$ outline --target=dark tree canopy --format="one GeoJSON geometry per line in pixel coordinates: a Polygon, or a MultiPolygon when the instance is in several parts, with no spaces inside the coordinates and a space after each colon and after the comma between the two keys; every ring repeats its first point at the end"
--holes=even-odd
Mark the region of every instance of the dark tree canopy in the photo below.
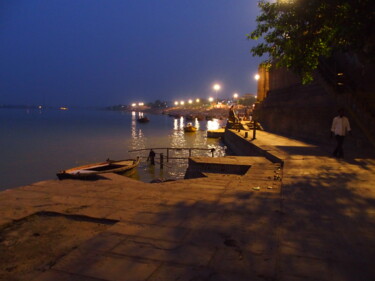
{"type": "Polygon", "coordinates": [[[262,0],[258,3],[262,13],[257,17],[257,27],[247,38],[256,40],[262,37],[264,41],[251,49],[253,56],[259,56],[268,55],[268,59],[264,62],[268,65],[273,64],[277,67],[285,67],[301,75],[304,83],[312,81],[312,73],[318,66],[320,57],[329,57],[334,51],[354,52],[369,60],[373,60],[375,55],[374,48],[374,18],[375,8],[375,0],[278,0],[273,3],[262,0]]]}

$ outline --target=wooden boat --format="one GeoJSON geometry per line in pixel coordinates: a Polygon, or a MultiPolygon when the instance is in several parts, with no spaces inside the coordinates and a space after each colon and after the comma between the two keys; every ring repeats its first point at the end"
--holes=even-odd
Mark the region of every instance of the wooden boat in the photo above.
{"type": "Polygon", "coordinates": [[[195,119],[195,117],[191,115],[186,115],[185,117],[186,121],[194,121],[195,119]]]}
{"type": "Polygon", "coordinates": [[[148,118],[149,117],[140,117],[142,118],[138,118],[138,122],[142,123],[146,123],[150,121],[148,118]]]}
{"type": "Polygon", "coordinates": [[[185,128],[184,126],[184,132],[196,132],[197,130],[197,128],[193,126],[189,123],[185,128]]]}
{"type": "Polygon", "coordinates": [[[138,157],[137,159],[117,160],[119,161],[109,160],[100,163],[96,163],[75,167],[67,170],[61,171],[56,174],[59,179],[74,178],[82,178],[80,179],[94,177],[101,174],[106,173],[123,173],[131,170],[138,166],[140,160],[138,157]]]}

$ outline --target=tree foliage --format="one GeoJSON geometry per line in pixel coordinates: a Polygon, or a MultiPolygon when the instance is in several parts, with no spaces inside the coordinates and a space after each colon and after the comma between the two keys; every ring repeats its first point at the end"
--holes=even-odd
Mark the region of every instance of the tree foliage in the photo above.
{"type": "Polygon", "coordinates": [[[334,51],[353,51],[369,59],[374,59],[374,19],[374,0],[279,0],[273,3],[262,0],[258,3],[262,13],[257,17],[257,27],[247,38],[256,40],[262,37],[264,41],[251,49],[253,56],[259,56],[268,55],[268,59],[264,62],[269,65],[273,64],[277,67],[285,67],[301,75],[304,83],[312,81],[312,73],[318,66],[320,57],[329,57],[334,51]]]}

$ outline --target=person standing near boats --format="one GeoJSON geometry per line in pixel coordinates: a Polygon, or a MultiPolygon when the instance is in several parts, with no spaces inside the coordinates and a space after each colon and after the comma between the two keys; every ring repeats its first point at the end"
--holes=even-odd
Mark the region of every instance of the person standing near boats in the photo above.
{"type": "Polygon", "coordinates": [[[155,157],[156,153],[152,150],[154,149],[151,149],[148,156],[147,161],[151,160],[150,161],[150,164],[153,165],[155,165],[155,157]]]}
{"type": "Polygon", "coordinates": [[[234,108],[234,106],[233,104],[230,108],[229,112],[229,116],[228,117],[229,121],[231,121],[235,123],[238,123],[239,122],[239,118],[238,118],[234,108]]]}

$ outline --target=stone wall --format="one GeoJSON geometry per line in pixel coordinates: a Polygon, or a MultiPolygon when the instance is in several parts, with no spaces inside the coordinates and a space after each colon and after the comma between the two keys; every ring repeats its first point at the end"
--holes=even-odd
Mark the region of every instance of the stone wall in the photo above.
{"type": "Polygon", "coordinates": [[[337,114],[337,109],[335,101],[318,83],[307,85],[296,84],[285,88],[270,90],[266,99],[263,103],[258,106],[256,116],[265,130],[287,136],[320,141],[328,140],[332,118],[337,114]]]}
{"type": "MultiPolygon", "coordinates": [[[[313,83],[306,85],[302,85],[294,75],[287,71],[278,70],[276,71],[270,71],[270,89],[265,100],[256,106],[255,116],[266,131],[290,137],[321,143],[329,143],[333,141],[330,138],[330,131],[332,120],[337,114],[338,109],[343,106],[339,101],[338,97],[329,92],[321,79],[317,76],[313,83]]],[[[359,146],[363,145],[370,146],[369,142],[356,122],[355,116],[351,116],[349,109],[347,113],[352,127],[353,137],[345,140],[355,146],[359,146]]]]}

